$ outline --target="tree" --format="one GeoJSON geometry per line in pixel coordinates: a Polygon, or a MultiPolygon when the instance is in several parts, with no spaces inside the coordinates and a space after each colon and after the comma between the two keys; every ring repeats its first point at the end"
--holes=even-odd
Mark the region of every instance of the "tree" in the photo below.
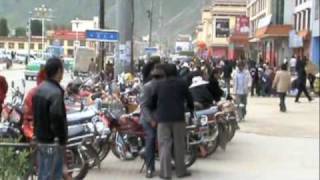
{"type": "Polygon", "coordinates": [[[15,36],[19,37],[20,36],[26,36],[26,28],[22,27],[17,27],[15,30],[15,36]]]}
{"type": "Polygon", "coordinates": [[[0,36],[8,36],[9,34],[9,30],[7,22],[7,19],[3,18],[1,18],[0,21],[0,36]]]}
{"type": "Polygon", "coordinates": [[[32,20],[31,23],[31,31],[33,36],[42,36],[42,25],[41,21],[37,20],[32,20]]]}

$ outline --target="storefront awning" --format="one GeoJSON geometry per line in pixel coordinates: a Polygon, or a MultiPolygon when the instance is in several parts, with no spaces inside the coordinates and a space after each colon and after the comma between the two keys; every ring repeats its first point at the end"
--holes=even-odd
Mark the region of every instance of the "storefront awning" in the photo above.
{"type": "Polygon", "coordinates": [[[266,27],[258,29],[255,37],[260,39],[269,38],[286,37],[290,36],[289,35],[290,30],[292,30],[292,26],[290,25],[271,25],[266,27]]]}

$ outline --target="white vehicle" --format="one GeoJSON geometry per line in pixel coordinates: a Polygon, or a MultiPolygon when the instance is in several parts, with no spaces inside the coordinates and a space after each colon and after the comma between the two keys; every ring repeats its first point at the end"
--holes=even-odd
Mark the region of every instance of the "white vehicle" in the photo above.
{"type": "Polygon", "coordinates": [[[74,72],[75,74],[76,75],[80,73],[87,73],[89,68],[89,64],[91,63],[91,59],[95,59],[96,57],[96,51],[94,49],[90,48],[82,47],[78,47],[76,51],[75,60],[74,72]]]}

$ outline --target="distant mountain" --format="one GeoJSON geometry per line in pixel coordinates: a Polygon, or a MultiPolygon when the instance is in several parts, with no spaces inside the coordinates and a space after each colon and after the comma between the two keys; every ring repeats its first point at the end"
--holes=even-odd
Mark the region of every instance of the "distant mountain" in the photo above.
{"type": "MultiPolygon", "coordinates": [[[[52,23],[59,24],[69,25],[71,20],[78,16],[81,19],[90,19],[94,16],[97,16],[99,12],[99,0],[0,0],[0,17],[4,17],[8,19],[9,28],[13,29],[16,27],[26,26],[28,17],[28,12],[36,7],[39,7],[42,3],[53,9],[54,18],[52,23]]],[[[163,0],[163,34],[165,34],[166,38],[171,39],[179,33],[192,33],[193,28],[200,20],[201,9],[205,1],[211,1],[209,0],[163,0]]],[[[135,26],[135,32],[136,36],[146,35],[148,31],[148,20],[146,10],[150,8],[150,4],[151,0],[135,0],[135,17],[136,21],[135,26]]],[[[116,0],[106,0],[106,23],[108,27],[116,28],[116,17],[117,11],[116,0]]],[[[155,4],[154,13],[154,33],[158,34],[159,14],[159,4],[160,0],[154,0],[155,4]]]]}

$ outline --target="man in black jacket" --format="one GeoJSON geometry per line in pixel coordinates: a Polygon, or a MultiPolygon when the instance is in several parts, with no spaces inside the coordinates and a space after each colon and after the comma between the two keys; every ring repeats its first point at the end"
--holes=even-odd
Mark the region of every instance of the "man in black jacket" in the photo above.
{"type": "Polygon", "coordinates": [[[33,101],[34,123],[34,127],[35,135],[36,139],[40,145],[38,150],[38,154],[39,180],[62,179],[63,169],[63,146],[65,146],[67,139],[68,132],[66,118],[66,113],[64,101],[64,91],[59,84],[63,77],[63,65],[61,60],[57,58],[51,58],[46,62],[45,69],[47,76],[47,80],[42,83],[39,87],[35,95],[32,100],[33,101]],[[55,139],[59,139],[58,140],[60,147],[53,147],[52,145],[55,141],[55,139]]]}
{"type": "Polygon", "coordinates": [[[184,162],[185,148],[185,133],[186,135],[185,126],[185,102],[187,102],[188,108],[192,113],[194,109],[193,100],[191,95],[186,84],[183,80],[177,78],[177,70],[175,65],[169,64],[165,68],[165,74],[167,75],[167,79],[159,81],[155,85],[155,90],[153,94],[150,99],[150,103],[148,103],[149,108],[155,110],[154,116],[158,124],[158,137],[160,157],[160,177],[164,179],[171,179],[172,172],[171,161],[171,157],[172,145],[174,148],[174,156],[176,168],[176,173],[178,177],[184,177],[192,175],[186,170],[184,162]]]}
{"type": "Polygon", "coordinates": [[[299,56],[296,65],[296,71],[298,75],[297,84],[298,82],[298,92],[296,96],[295,101],[297,103],[299,103],[299,99],[302,92],[304,92],[309,101],[312,101],[312,99],[309,94],[307,90],[306,85],[307,76],[305,68],[306,66],[306,62],[307,60],[305,56],[303,59],[300,59],[299,56]]]}

